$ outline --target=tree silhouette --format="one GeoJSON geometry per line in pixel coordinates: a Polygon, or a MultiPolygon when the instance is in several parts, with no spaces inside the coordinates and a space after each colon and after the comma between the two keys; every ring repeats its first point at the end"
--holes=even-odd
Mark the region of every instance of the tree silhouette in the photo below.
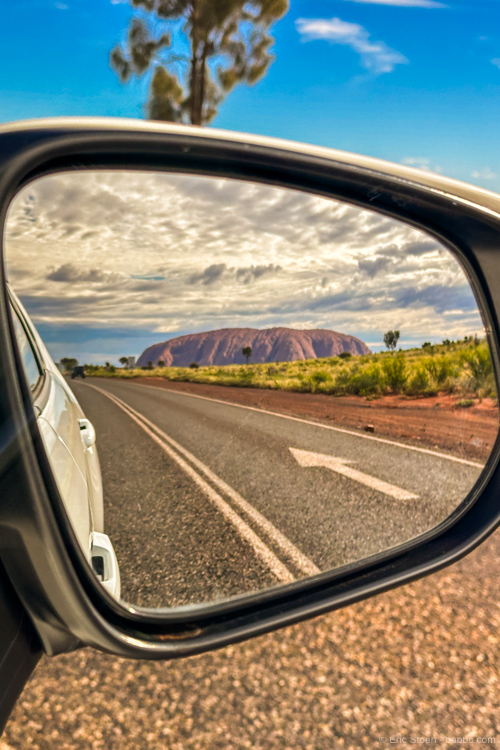
{"type": "Polygon", "coordinates": [[[400,337],[400,330],[391,330],[387,332],[383,336],[384,343],[388,349],[392,352],[394,351],[396,347],[400,337]]]}
{"type": "Polygon", "coordinates": [[[78,365],[78,360],[75,358],[70,358],[64,357],[60,359],[60,363],[65,367],[65,371],[67,372],[71,371],[74,366],[78,365]]]}
{"type": "Polygon", "coordinates": [[[128,357],[123,356],[123,357],[120,358],[119,361],[124,367],[128,364],[128,357]]]}
{"type": "Polygon", "coordinates": [[[248,361],[252,355],[252,348],[249,346],[247,346],[242,348],[242,353],[243,355],[246,359],[247,365],[248,363],[248,361]]]}
{"type": "Polygon", "coordinates": [[[150,90],[146,110],[149,119],[172,121],[203,125],[209,123],[216,115],[219,104],[236,85],[242,83],[253,85],[265,75],[274,57],[269,51],[275,39],[268,33],[271,25],[285,15],[289,7],[289,0],[129,0],[141,14],[131,20],[126,44],[115,46],[110,55],[110,64],[124,83],[133,75],[142,76],[151,70],[150,90]],[[189,54],[181,54],[174,40],[174,32],[180,48],[189,47],[189,54]]]}

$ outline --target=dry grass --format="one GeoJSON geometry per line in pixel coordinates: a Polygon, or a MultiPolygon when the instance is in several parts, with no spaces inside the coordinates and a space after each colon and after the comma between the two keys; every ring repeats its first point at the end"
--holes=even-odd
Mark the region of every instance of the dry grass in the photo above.
{"type": "Polygon", "coordinates": [[[166,380],[301,392],[322,393],[337,396],[349,394],[373,398],[392,393],[414,396],[428,396],[443,392],[455,393],[459,396],[490,397],[496,398],[495,380],[488,347],[485,341],[473,342],[456,342],[397,352],[345,357],[336,357],[275,363],[219,366],[137,368],[128,370],[111,367],[86,366],[88,376],[124,378],[160,377],[166,380]]]}

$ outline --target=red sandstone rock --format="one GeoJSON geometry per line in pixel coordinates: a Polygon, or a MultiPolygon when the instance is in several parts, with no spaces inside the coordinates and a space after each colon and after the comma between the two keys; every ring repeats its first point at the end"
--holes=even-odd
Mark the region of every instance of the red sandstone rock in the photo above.
{"type": "Polygon", "coordinates": [[[201,365],[217,365],[244,364],[246,360],[242,353],[242,348],[248,346],[252,348],[251,362],[256,363],[291,361],[335,356],[346,350],[354,355],[371,353],[369,348],[359,338],[328,330],[300,330],[285,328],[273,328],[261,330],[250,328],[228,328],[218,330],[181,336],[150,346],[142,353],[137,362],[137,366],[145,366],[151,361],[155,365],[162,359],[166,366],[178,366],[185,367],[195,362],[201,365]]]}

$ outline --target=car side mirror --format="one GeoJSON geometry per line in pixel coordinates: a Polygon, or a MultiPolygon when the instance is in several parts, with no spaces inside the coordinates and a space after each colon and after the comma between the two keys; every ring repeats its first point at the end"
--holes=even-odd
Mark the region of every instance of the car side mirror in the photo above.
{"type": "Polygon", "coordinates": [[[0,557],[49,654],[87,644],[124,656],[162,658],[199,653],[340,607],[434,571],[466,554],[498,525],[498,349],[499,197],[437,176],[363,157],[262,138],[178,126],[91,119],[38,122],[0,129],[3,248],[6,263],[0,311],[1,364],[0,422],[3,426],[0,523],[0,557]]]}

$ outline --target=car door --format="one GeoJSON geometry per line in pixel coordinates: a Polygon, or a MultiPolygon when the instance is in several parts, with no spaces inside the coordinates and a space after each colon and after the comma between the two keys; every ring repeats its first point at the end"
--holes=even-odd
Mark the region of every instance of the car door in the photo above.
{"type": "Polygon", "coordinates": [[[36,343],[33,330],[29,326],[26,318],[22,313],[20,306],[12,296],[11,309],[17,342],[32,395],[39,429],[49,458],[60,493],[82,549],[90,556],[93,525],[87,480],[87,462],[79,422],[83,415],[76,400],[57,374],[48,368],[40,348],[36,343]]]}

